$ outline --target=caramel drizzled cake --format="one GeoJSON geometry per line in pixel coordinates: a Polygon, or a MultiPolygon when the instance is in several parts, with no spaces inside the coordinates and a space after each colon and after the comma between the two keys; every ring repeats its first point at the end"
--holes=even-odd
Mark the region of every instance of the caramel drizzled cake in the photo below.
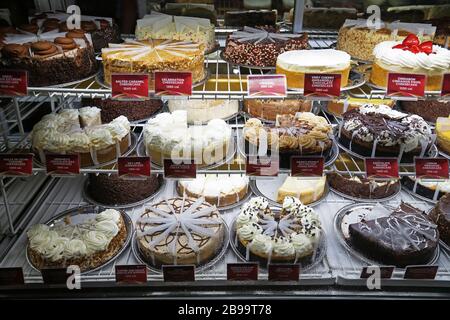
{"type": "Polygon", "coordinates": [[[172,198],[160,202],[146,209],[136,223],[138,248],[146,262],[158,268],[163,265],[186,264],[202,265],[214,258],[222,248],[225,235],[225,226],[216,207],[204,202],[204,197],[196,200],[182,198],[172,198]]]}

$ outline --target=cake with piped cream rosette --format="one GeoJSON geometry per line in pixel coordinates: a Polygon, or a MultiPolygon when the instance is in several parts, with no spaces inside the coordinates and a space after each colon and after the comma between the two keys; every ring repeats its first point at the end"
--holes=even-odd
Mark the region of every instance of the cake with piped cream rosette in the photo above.
{"type": "Polygon", "coordinates": [[[402,42],[390,41],[386,41],[379,44],[375,47],[373,52],[375,57],[370,78],[370,81],[375,85],[383,88],[387,87],[388,73],[422,74],[426,75],[426,82],[425,89],[429,91],[440,91],[442,87],[443,76],[450,68],[450,50],[434,45],[432,41],[421,42],[416,35],[410,34],[402,42]]]}
{"type": "Polygon", "coordinates": [[[267,199],[260,197],[255,197],[243,206],[237,218],[234,226],[236,234],[235,243],[236,247],[247,260],[258,261],[265,263],[287,262],[298,263],[312,258],[318,247],[322,234],[321,223],[318,216],[313,209],[302,204],[297,198],[291,197],[285,198],[281,209],[270,209],[267,199]]]}
{"type": "Polygon", "coordinates": [[[27,231],[28,243],[28,256],[33,266],[39,270],[47,268],[66,268],[71,265],[75,265],[79,266],[82,272],[97,268],[107,262],[121,250],[125,242],[128,232],[123,218],[120,212],[112,209],[108,209],[96,215],[94,219],[89,219],[77,224],[72,224],[67,218],[51,226],[43,224],[38,224],[33,226],[27,231]]]}

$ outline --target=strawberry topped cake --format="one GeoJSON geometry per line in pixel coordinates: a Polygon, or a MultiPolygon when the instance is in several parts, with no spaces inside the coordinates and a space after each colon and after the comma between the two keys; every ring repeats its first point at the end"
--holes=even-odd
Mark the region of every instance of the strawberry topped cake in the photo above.
{"type": "Polygon", "coordinates": [[[422,74],[426,74],[426,90],[433,91],[439,91],[441,88],[443,74],[449,71],[450,65],[450,50],[433,44],[432,41],[421,42],[415,34],[409,34],[402,42],[390,41],[381,42],[374,49],[375,60],[373,66],[370,80],[374,84],[381,87],[387,87],[388,73],[399,73],[422,74]]]}

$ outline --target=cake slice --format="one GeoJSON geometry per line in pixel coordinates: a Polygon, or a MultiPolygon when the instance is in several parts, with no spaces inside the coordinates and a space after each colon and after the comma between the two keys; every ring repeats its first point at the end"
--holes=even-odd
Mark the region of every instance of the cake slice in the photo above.
{"type": "Polygon", "coordinates": [[[284,199],[289,196],[299,198],[303,204],[309,204],[316,201],[321,198],[324,192],[326,180],[326,177],[316,178],[307,179],[288,176],[282,186],[278,189],[277,194],[277,203],[283,203],[284,199]]]}

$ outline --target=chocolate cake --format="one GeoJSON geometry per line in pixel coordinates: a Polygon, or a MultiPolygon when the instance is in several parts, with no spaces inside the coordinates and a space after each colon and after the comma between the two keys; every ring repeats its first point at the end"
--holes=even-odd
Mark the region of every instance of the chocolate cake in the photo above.
{"type": "Polygon", "coordinates": [[[228,36],[225,48],[223,52],[224,58],[233,63],[243,65],[263,67],[275,67],[278,56],[282,53],[287,51],[305,49],[308,47],[308,38],[307,34],[297,34],[275,33],[260,29],[244,27],[244,30],[235,32],[228,36]]]}
{"type": "Polygon", "coordinates": [[[362,176],[345,176],[335,172],[327,174],[329,185],[335,190],[352,197],[362,199],[379,199],[388,197],[395,194],[399,190],[400,186],[399,182],[394,180],[388,181],[377,181],[365,178],[362,176]]]}
{"type": "Polygon", "coordinates": [[[97,202],[107,206],[114,205],[124,205],[137,202],[145,199],[149,197],[158,190],[162,182],[162,177],[155,175],[150,176],[147,180],[125,180],[120,178],[116,175],[98,174],[100,175],[89,174],[88,179],[88,184],[87,193],[90,198],[97,202]]]}
{"type": "Polygon", "coordinates": [[[437,182],[437,181],[416,180],[411,177],[405,176],[401,178],[401,182],[404,187],[409,190],[416,194],[434,201],[438,200],[442,197],[450,192],[450,180],[441,181],[437,182]]]}
{"type": "Polygon", "coordinates": [[[438,225],[438,229],[440,234],[440,239],[450,246],[450,195],[448,194],[443,196],[432,210],[428,216],[438,225]]]}
{"type": "Polygon", "coordinates": [[[449,117],[450,113],[450,101],[426,100],[419,100],[417,101],[401,101],[400,105],[403,111],[421,116],[425,120],[429,122],[435,123],[438,117],[449,117]]]}
{"type": "Polygon", "coordinates": [[[275,27],[277,20],[277,10],[247,10],[245,11],[229,11],[225,13],[224,24],[225,26],[240,27],[246,27],[244,26],[253,27],[270,26],[275,27]]]}
{"type": "Polygon", "coordinates": [[[91,35],[93,43],[94,51],[96,52],[100,52],[102,48],[108,47],[108,43],[121,43],[122,41],[119,28],[117,24],[113,23],[112,26],[107,20],[101,19],[96,19],[100,24],[100,29],[96,29],[91,31],[91,35]]]}
{"type": "Polygon", "coordinates": [[[101,109],[101,118],[103,123],[108,123],[120,115],[124,115],[131,121],[135,121],[144,120],[150,117],[161,109],[164,103],[159,99],[153,99],[141,101],[123,101],[107,99],[94,98],[96,99],[82,99],[82,106],[94,106],[101,109]]]}
{"type": "Polygon", "coordinates": [[[392,212],[389,216],[381,217],[371,220],[363,220],[349,225],[349,240],[351,244],[369,258],[386,265],[394,265],[398,267],[404,267],[410,265],[419,265],[428,263],[433,257],[439,241],[439,232],[437,226],[420,210],[408,204],[402,203],[399,207],[392,212]]]}

